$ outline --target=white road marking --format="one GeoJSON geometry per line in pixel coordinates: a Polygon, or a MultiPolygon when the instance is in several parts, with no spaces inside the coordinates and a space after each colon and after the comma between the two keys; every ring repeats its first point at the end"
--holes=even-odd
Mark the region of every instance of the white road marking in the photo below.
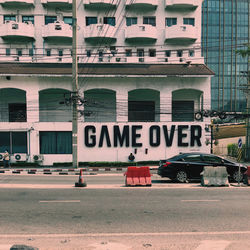
{"type": "Polygon", "coordinates": [[[79,200],[46,200],[48,201],[45,200],[43,201],[38,201],[41,203],[76,203],[81,201],[79,200]]]}
{"type": "Polygon", "coordinates": [[[220,235],[250,235],[250,231],[219,231],[217,232],[162,232],[156,233],[152,232],[144,233],[92,233],[84,234],[86,233],[78,234],[0,234],[0,239],[5,238],[12,238],[40,237],[47,237],[51,238],[64,237],[111,237],[138,236],[192,236],[215,235],[219,236],[220,235]]]}
{"type": "Polygon", "coordinates": [[[218,202],[222,200],[220,200],[180,200],[183,202],[218,202]]]}
{"type": "Polygon", "coordinates": [[[206,241],[202,241],[201,244],[194,250],[225,250],[227,246],[229,246],[231,242],[230,241],[226,241],[220,240],[222,241],[218,241],[204,240],[206,241]]]}

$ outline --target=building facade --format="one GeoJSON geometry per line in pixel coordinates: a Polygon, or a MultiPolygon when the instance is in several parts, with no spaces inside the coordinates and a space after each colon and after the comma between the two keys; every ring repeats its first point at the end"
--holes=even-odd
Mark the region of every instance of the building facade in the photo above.
{"type": "Polygon", "coordinates": [[[246,87],[248,81],[246,73],[249,67],[248,62],[248,58],[243,58],[236,52],[239,50],[244,49],[246,44],[249,44],[250,40],[249,20],[250,14],[250,4],[249,0],[204,0],[202,11],[202,39],[203,55],[205,59],[205,64],[209,66],[215,73],[215,75],[212,79],[211,84],[211,89],[212,97],[211,101],[212,109],[223,111],[229,111],[246,112],[246,92],[243,91],[246,87]]]}
{"type": "MultiPolygon", "coordinates": [[[[205,129],[208,118],[198,121],[194,121],[194,112],[210,108],[210,79],[213,74],[204,64],[200,46],[201,42],[201,12],[202,0],[167,0],[163,1],[149,0],[122,1],[98,0],[77,1],[77,44],[79,85],[78,98],[78,161],[127,161],[130,153],[134,153],[136,161],[157,160],[171,156],[180,152],[195,151],[209,152],[210,148],[208,142],[209,134],[205,129]]],[[[12,161],[36,161],[43,165],[50,165],[56,162],[68,162],[72,161],[72,20],[72,2],[63,0],[49,0],[43,1],[21,0],[17,1],[1,0],[1,14],[0,83],[0,153],[8,149],[12,156],[12,161]]]]}

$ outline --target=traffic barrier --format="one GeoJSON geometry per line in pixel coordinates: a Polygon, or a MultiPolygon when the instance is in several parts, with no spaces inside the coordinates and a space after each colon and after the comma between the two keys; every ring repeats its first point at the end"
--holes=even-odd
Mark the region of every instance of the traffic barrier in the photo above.
{"type": "Polygon", "coordinates": [[[126,176],[125,181],[125,185],[128,186],[151,186],[152,184],[151,180],[151,176],[149,167],[128,167],[126,172],[123,174],[126,176]]]}
{"type": "Polygon", "coordinates": [[[204,167],[204,169],[202,173],[200,174],[202,175],[201,180],[201,185],[204,186],[229,186],[228,178],[228,174],[226,168],[224,167],[218,167],[220,166],[215,167],[211,166],[206,166],[208,167],[204,167]]]}
{"type": "Polygon", "coordinates": [[[245,184],[249,186],[250,186],[250,165],[249,167],[248,165],[247,170],[244,174],[244,181],[243,179],[244,183],[245,184]]]}
{"type": "Polygon", "coordinates": [[[87,185],[88,184],[84,181],[83,176],[83,171],[81,168],[80,170],[78,182],[75,183],[75,187],[86,187],[87,185]]]}

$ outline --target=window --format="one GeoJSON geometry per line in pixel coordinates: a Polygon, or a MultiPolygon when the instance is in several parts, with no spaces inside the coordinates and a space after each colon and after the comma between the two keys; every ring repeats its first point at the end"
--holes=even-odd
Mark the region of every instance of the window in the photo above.
{"type": "Polygon", "coordinates": [[[149,49],[149,57],[156,57],[156,50],[154,49],[149,49]]]}
{"type": "Polygon", "coordinates": [[[88,50],[86,51],[87,57],[91,57],[91,50],[88,50]]]}
{"type": "Polygon", "coordinates": [[[172,51],[168,50],[166,51],[165,52],[165,56],[167,57],[171,57],[171,52],[172,51]]]}
{"type": "Polygon", "coordinates": [[[128,104],[128,121],[131,122],[142,122],[155,121],[155,102],[153,101],[129,101],[128,104]]]}
{"type": "Polygon", "coordinates": [[[165,21],[165,26],[170,27],[174,25],[177,25],[177,18],[166,18],[165,21]]]}
{"type": "Polygon", "coordinates": [[[202,160],[201,161],[201,156],[199,155],[189,155],[183,158],[183,160],[187,162],[201,162],[202,160]]]}
{"type": "Polygon", "coordinates": [[[32,56],[34,55],[34,51],[32,47],[30,50],[29,48],[29,56],[33,57],[32,56]]]}
{"type": "Polygon", "coordinates": [[[11,51],[10,48],[6,48],[5,52],[6,51],[5,55],[6,53],[6,56],[10,56],[11,55],[11,51]]]}
{"type": "Polygon", "coordinates": [[[131,57],[132,55],[132,50],[130,49],[126,49],[125,51],[126,57],[131,57]]]}
{"type": "Polygon", "coordinates": [[[58,56],[62,57],[63,55],[63,51],[64,50],[60,49],[58,51],[58,56]]]}
{"type": "Polygon", "coordinates": [[[154,26],[156,26],[156,17],[143,17],[143,24],[148,24],[154,26]]]}
{"type": "Polygon", "coordinates": [[[144,49],[138,49],[137,52],[137,57],[144,57],[144,49]]]}
{"type": "Polygon", "coordinates": [[[103,57],[103,51],[101,50],[102,51],[98,51],[98,55],[99,57],[103,57]]]}
{"type": "Polygon", "coordinates": [[[186,25],[190,25],[195,26],[195,19],[193,18],[183,18],[183,24],[186,25]]]}
{"type": "Polygon", "coordinates": [[[221,158],[214,156],[208,155],[204,155],[202,156],[204,161],[210,163],[208,162],[213,163],[221,164],[222,162],[221,158]]]}
{"type": "Polygon", "coordinates": [[[4,152],[6,149],[8,150],[10,154],[19,153],[27,153],[27,132],[0,132],[0,152],[4,152]]]}
{"type": "Polygon", "coordinates": [[[173,122],[180,121],[194,121],[194,101],[172,101],[172,120],[173,122]]]}
{"type": "Polygon", "coordinates": [[[16,52],[17,56],[22,56],[22,49],[17,49],[16,52]]]}
{"type": "Polygon", "coordinates": [[[34,24],[34,16],[22,16],[22,21],[23,23],[26,22],[28,23],[29,22],[33,24],[34,24]]]}
{"type": "Polygon", "coordinates": [[[9,103],[9,122],[26,122],[26,104],[24,103],[9,103]]]}
{"type": "Polygon", "coordinates": [[[129,26],[136,24],[137,24],[137,17],[126,17],[126,25],[129,26]]]}
{"type": "Polygon", "coordinates": [[[112,26],[115,26],[116,24],[115,17],[104,17],[103,21],[104,19],[104,24],[108,24],[112,26]]]}
{"type": "Polygon", "coordinates": [[[73,21],[72,17],[64,17],[63,19],[64,23],[68,24],[72,26],[73,25],[73,21]]]}
{"type": "Polygon", "coordinates": [[[47,56],[51,56],[51,49],[46,49],[46,54],[47,56]]]}
{"type": "Polygon", "coordinates": [[[181,50],[177,50],[177,57],[182,57],[183,55],[183,51],[181,50]]]}
{"type": "Polygon", "coordinates": [[[70,131],[43,131],[39,133],[40,137],[40,153],[43,154],[72,154],[72,132],[70,131]]]}
{"type": "Polygon", "coordinates": [[[4,15],[4,23],[8,22],[9,21],[16,21],[16,16],[12,15],[4,15]]]}
{"type": "Polygon", "coordinates": [[[57,17],[55,16],[45,16],[45,25],[50,24],[48,23],[53,23],[57,21],[57,17]]]}
{"type": "Polygon", "coordinates": [[[195,51],[193,50],[189,50],[189,57],[194,57],[195,53],[195,51]]]}
{"type": "Polygon", "coordinates": [[[97,17],[86,17],[86,26],[88,26],[92,24],[97,24],[97,17]]]}

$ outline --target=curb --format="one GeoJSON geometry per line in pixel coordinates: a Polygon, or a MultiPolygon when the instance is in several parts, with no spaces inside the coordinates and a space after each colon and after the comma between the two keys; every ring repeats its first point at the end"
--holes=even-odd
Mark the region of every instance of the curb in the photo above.
{"type": "MultiPolygon", "coordinates": [[[[32,175],[36,174],[53,175],[51,174],[66,175],[79,175],[80,173],[80,168],[78,169],[33,169],[35,168],[29,169],[16,169],[12,168],[6,169],[1,168],[0,170],[0,174],[6,174],[4,173],[11,174],[28,174],[32,175]]],[[[95,175],[96,174],[99,172],[99,173],[108,172],[116,172],[123,173],[127,171],[127,168],[82,168],[83,170],[83,174],[95,175]]],[[[150,167],[150,170],[155,170],[159,167],[150,167]]]]}

